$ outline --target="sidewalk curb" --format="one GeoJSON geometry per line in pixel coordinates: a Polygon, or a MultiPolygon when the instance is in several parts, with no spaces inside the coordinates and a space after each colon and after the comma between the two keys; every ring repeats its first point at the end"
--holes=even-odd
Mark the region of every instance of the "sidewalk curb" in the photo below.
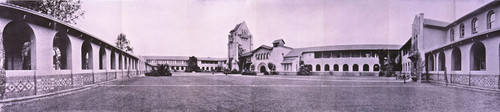
{"type": "MultiPolygon", "coordinates": [[[[20,103],[34,101],[42,99],[60,96],[67,95],[83,91],[97,87],[102,84],[125,79],[137,78],[135,77],[131,77],[129,78],[115,79],[97,83],[74,88],[64,90],[48,93],[37,95],[27,96],[14,98],[4,99],[0,100],[0,110],[2,110],[1,108],[5,106],[10,105],[16,103],[20,103]]],[[[142,76],[137,76],[140,77],[144,77],[142,76]]]]}
{"type": "Polygon", "coordinates": [[[487,88],[474,86],[463,85],[459,84],[450,83],[449,82],[447,86],[445,82],[437,81],[429,81],[429,84],[442,86],[447,87],[451,87],[464,89],[473,90],[478,90],[483,91],[496,92],[500,93],[500,89],[487,88]]]}

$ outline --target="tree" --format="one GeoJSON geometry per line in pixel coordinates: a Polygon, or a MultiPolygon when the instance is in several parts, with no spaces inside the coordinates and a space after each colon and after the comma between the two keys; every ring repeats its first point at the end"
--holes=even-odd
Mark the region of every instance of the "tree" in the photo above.
{"type": "Polygon", "coordinates": [[[122,50],[125,50],[127,53],[128,51],[133,52],[133,48],[130,45],[130,41],[127,39],[125,34],[124,33],[120,33],[117,38],[116,47],[117,47],[122,50]]]}
{"type": "Polygon", "coordinates": [[[49,15],[55,18],[64,22],[72,24],[76,24],[76,20],[84,15],[85,11],[82,9],[80,0],[7,0],[7,3],[16,5],[30,9],[37,12],[49,15]]]}
{"type": "Polygon", "coordinates": [[[268,65],[269,68],[271,72],[274,72],[275,70],[275,65],[273,63],[269,62],[268,65]]]}
{"type": "Polygon", "coordinates": [[[238,45],[238,60],[235,62],[238,64],[239,72],[241,72],[244,67],[242,67],[246,64],[244,63],[247,63],[246,59],[247,58],[242,56],[242,55],[245,51],[246,50],[241,47],[243,45],[239,44],[238,45]]]}
{"type": "Polygon", "coordinates": [[[198,61],[196,57],[195,56],[191,56],[191,58],[190,56],[187,63],[188,65],[185,71],[188,72],[197,71],[199,70],[199,66],[197,65],[197,61],[198,61]]]}

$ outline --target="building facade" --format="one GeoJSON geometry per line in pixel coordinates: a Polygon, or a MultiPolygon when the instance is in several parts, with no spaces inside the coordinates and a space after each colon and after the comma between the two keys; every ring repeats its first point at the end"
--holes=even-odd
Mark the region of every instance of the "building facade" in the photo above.
{"type": "Polygon", "coordinates": [[[0,91],[2,99],[44,94],[83,86],[110,80],[138,76],[147,71],[149,67],[141,58],[130,53],[117,48],[81,30],[63,22],[46,15],[24,8],[8,4],[0,4],[0,23],[1,41],[0,48],[0,67],[6,72],[0,72],[1,78],[0,77],[1,86],[0,91]]]}
{"type": "Polygon", "coordinates": [[[423,14],[416,15],[414,21],[412,30],[413,34],[406,44],[401,49],[401,56],[407,58],[402,58],[403,67],[405,72],[424,80],[435,80],[467,85],[494,88],[499,88],[500,52],[500,24],[495,20],[500,16],[495,14],[500,10],[500,1],[493,1],[450,23],[425,18],[423,14]]]}
{"type": "MultiPolygon", "coordinates": [[[[185,71],[188,65],[189,56],[144,56],[145,59],[147,63],[152,64],[150,65],[155,66],[158,64],[168,64],[169,68],[168,69],[172,71],[185,71]]],[[[225,68],[227,58],[222,58],[202,57],[196,57],[197,59],[197,64],[202,71],[216,71],[217,68],[221,68],[221,69],[225,68]]]]}
{"type": "Polygon", "coordinates": [[[230,31],[228,37],[228,53],[227,62],[231,65],[228,65],[228,68],[237,70],[239,69],[238,64],[239,59],[241,55],[247,52],[250,52],[253,48],[253,38],[245,22],[243,22],[236,25],[235,28],[230,31]]]}

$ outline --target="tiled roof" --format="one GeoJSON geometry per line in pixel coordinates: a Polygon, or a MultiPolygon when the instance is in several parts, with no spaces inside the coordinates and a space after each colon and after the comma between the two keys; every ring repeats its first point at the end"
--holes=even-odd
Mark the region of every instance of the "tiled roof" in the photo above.
{"type": "Polygon", "coordinates": [[[445,28],[443,27],[445,27],[451,23],[449,23],[437,20],[429,19],[425,18],[424,20],[424,24],[427,25],[436,26],[445,28]]]}
{"type": "Polygon", "coordinates": [[[289,52],[285,57],[288,57],[299,56],[304,52],[324,51],[333,51],[352,50],[377,50],[382,49],[395,50],[399,50],[401,47],[401,45],[394,45],[376,44],[364,44],[360,45],[342,45],[324,46],[314,47],[300,48],[296,48],[289,52]]]}
{"type": "MultiPolygon", "coordinates": [[[[191,56],[142,56],[146,59],[154,59],[169,60],[189,60],[189,57],[191,56]]],[[[227,58],[222,58],[206,57],[195,57],[199,60],[210,61],[225,61],[226,59],[227,58]]]]}
{"type": "Polygon", "coordinates": [[[286,64],[287,63],[293,63],[293,61],[297,58],[286,58],[281,62],[286,64]]]}

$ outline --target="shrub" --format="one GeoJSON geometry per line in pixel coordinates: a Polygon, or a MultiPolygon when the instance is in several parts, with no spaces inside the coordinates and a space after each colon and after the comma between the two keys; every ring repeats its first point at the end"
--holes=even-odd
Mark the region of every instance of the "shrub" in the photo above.
{"type": "Polygon", "coordinates": [[[310,65],[303,65],[301,67],[300,65],[299,73],[298,71],[297,75],[311,75],[311,70],[312,66],[310,65]]]}
{"type": "Polygon", "coordinates": [[[271,74],[269,75],[278,75],[280,73],[273,71],[269,73],[271,74]]]}
{"type": "Polygon", "coordinates": [[[265,71],[264,74],[265,75],[269,75],[269,72],[265,71]]]}
{"type": "Polygon", "coordinates": [[[241,75],[256,75],[257,73],[253,71],[246,71],[241,73],[243,74],[241,75]]]}
{"type": "Polygon", "coordinates": [[[226,70],[225,69],[224,74],[240,74],[242,72],[240,72],[235,69],[231,70],[233,71],[226,70]]]}

